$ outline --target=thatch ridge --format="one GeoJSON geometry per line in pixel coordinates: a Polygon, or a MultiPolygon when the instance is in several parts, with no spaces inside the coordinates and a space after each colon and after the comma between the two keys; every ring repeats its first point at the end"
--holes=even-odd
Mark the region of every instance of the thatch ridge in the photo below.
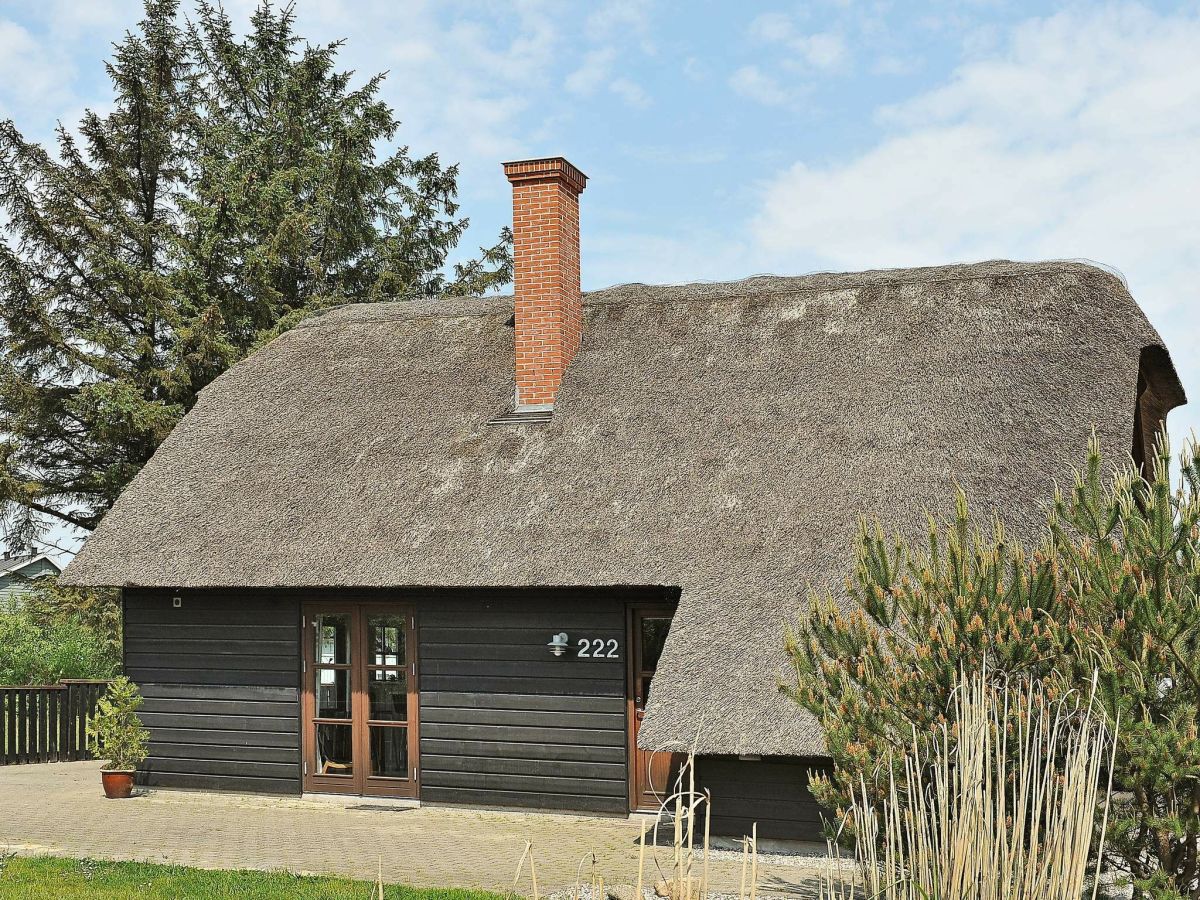
{"type": "MultiPolygon", "coordinates": [[[[118,502],[65,575],[68,583],[174,587],[453,587],[666,585],[681,588],[681,601],[641,735],[649,746],[688,746],[700,715],[702,752],[811,755],[823,751],[819,729],[778,695],[776,680],[787,675],[780,634],[812,588],[836,591],[850,569],[855,524],[864,514],[909,531],[921,529],[924,510],[942,511],[959,482],[982,514],[1000,514],[1017,540],[1038,531],[1052,480],[1070,475],[1093,428],[1112,455],[1130,452],[1141,349],[1163,344],[1117,277],[1089,264],[993,262],[976,265],[668,286],[624,285],[586,294],[584,343],[567,373],[553,419],[545,426],[487,426],[512,395],[511,297],[342,306],[294,328],[214,382],[118,502]]],[[[1173,371],[1158,380],[1178,387],[1173,371]]]]}

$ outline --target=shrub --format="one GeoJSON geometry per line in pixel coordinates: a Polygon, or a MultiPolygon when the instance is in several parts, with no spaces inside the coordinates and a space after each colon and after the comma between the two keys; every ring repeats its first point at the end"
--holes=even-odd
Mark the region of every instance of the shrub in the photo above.
{"type": "Polygon", "coordinates": [[[118,669],[119,649],[113,645],[108,635],[100,634],[81,621],[70,617],[44,625],[37,623],[34,613],[27,609],[0,615],[0,684],[49,684],[64,678],[110,678],[118,669]]]}
{"type": "Polygon", "coordinates": [[[1043,541],[1030,551],[1010,543],[998,523],[984,531],[973,523],[960,493],[953,522],[930,525],[928,545],[915,548],[902,539],[887,541],[879,527],[861,527],[856,570],[848,588],[848,611],[831,597],[813,598],[810,616],[786,637],[797,680],[785,690],[823,723],[835,772],[813,784],[818,798],[844,820],[863,786],[874,797],[883,797],[893,779],[903,786],[907,776],[899,762],[914,733],[925,742],[938,733],[960,669],[1045,679],[1049,690],[1083,689],[1099,667],[1099,699],[1110,721],[1121,720],[1114,773],[1123,799],[1115,811],[1106,863],[1129,874],[1136,897],[1200,899],[1200,445],[1189,443],[1182,458],[1179,485],[1171,485],[1169,448],[1159,445],[1146,478],[1127,467],[1107,476],[1095,440],[1069,492],[1057,494],[1043,541]]]}
{"type": "Polygon", "coordinates": [[[136,686],[123,676],[114,680],[103,697],[99,700],[96,713],[88,723],[89,746],[95,755],[107,759],[104,769],[125,771],[135,769],[147,758],[149,733],[143,727],[137,712],[143,701],[136,686]]]}

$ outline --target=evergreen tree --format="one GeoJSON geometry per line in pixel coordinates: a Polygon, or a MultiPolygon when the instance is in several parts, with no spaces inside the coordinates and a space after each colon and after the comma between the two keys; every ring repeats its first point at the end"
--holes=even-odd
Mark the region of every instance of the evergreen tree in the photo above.
{"type": "Polygon", "coordinates": [[[222,8],[200,2],[194,22],[181,24],[176,0],[146,0],[143,21],[116,46],[107,70],[115,95],[111,113],[84,115],[76,135],[60,125],[55,153],[25,139],[11,121],[0,124],[0,205],[7,219],[0,254],[0,487],[10,547],[27,547],[50,522],[90,531],[212,379],[263,342],[315,310],[337,304],[449,293],[479,293],[510,280],[509,235],[468,263],[446,266],[467,225],[455,202],[457,170],[432,155],[414,159],[405,146],[383,155],[400,123],[378,96],[382,75],[353,88],[351,74],[336,70],[338,43],[313,48],[298,38],[292,11],[261,4],[241,39],[222,8]]]}
{"type": "Polygon", "coordinates": [[[1044,539],[1032,552],[1010,543],[998,525],[984,531],[974,526],[960,493],[955,521],[943,526],[931,523],[926,547],[885,540],[878,526],[861,528],[856,569],[844,601],[814,596],[809,614],[786,636],[797,679],[784,690],[822,722],[835,771],[813,783],[816,796],[841,819],[855,791],[885,791],[892,775],[903,785],[905,773],[895,767],[906,745],[937,733],[961,672],[987,671],[999,681],[1016,674],[1041,679],[1054,691],[1074,690],[1087,695],[1098,672],[1101,699],[1112,724],[1120,721],[1114,772],[1118,793],[1108,825],[1107,865],[1127,873],[1138,898],[1200,898],[1200,446],[1189,444],[1183,457],[1180,485],[1172,487],[1169,450],[1162,445],[1146,478],[1127,468],[1107,478],[1095,440],[1071,491],[1057,495],[1044,539]]]}

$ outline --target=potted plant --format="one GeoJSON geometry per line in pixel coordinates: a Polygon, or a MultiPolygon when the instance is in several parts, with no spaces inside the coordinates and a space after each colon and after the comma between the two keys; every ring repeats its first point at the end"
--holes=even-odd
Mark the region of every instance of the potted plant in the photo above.
{"type": "Polygon", "coordinates": [[[107,760],[101,772],[105,796],[111,799],[126,798],[131,795],[135,770],[147,757],[148,734],[136,713],[143,701],[134,682],[123,676],[112,681],[106,693],[98,702],[97,711],[88,724],[89,746],[93,753],[107,760]]]}

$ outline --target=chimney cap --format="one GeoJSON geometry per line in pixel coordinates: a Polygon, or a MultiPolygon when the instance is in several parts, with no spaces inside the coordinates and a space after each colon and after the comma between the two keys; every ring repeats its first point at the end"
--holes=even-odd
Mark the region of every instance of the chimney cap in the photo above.
{"type": "Polygon", "coordinates": [[[584,191],[587,181],[587,176],[564,157],[547,157],[513,161],[503,163],[504,172],[509,181],[514,184],[527,181],[560,180],[577,193],[584,191]]]}

